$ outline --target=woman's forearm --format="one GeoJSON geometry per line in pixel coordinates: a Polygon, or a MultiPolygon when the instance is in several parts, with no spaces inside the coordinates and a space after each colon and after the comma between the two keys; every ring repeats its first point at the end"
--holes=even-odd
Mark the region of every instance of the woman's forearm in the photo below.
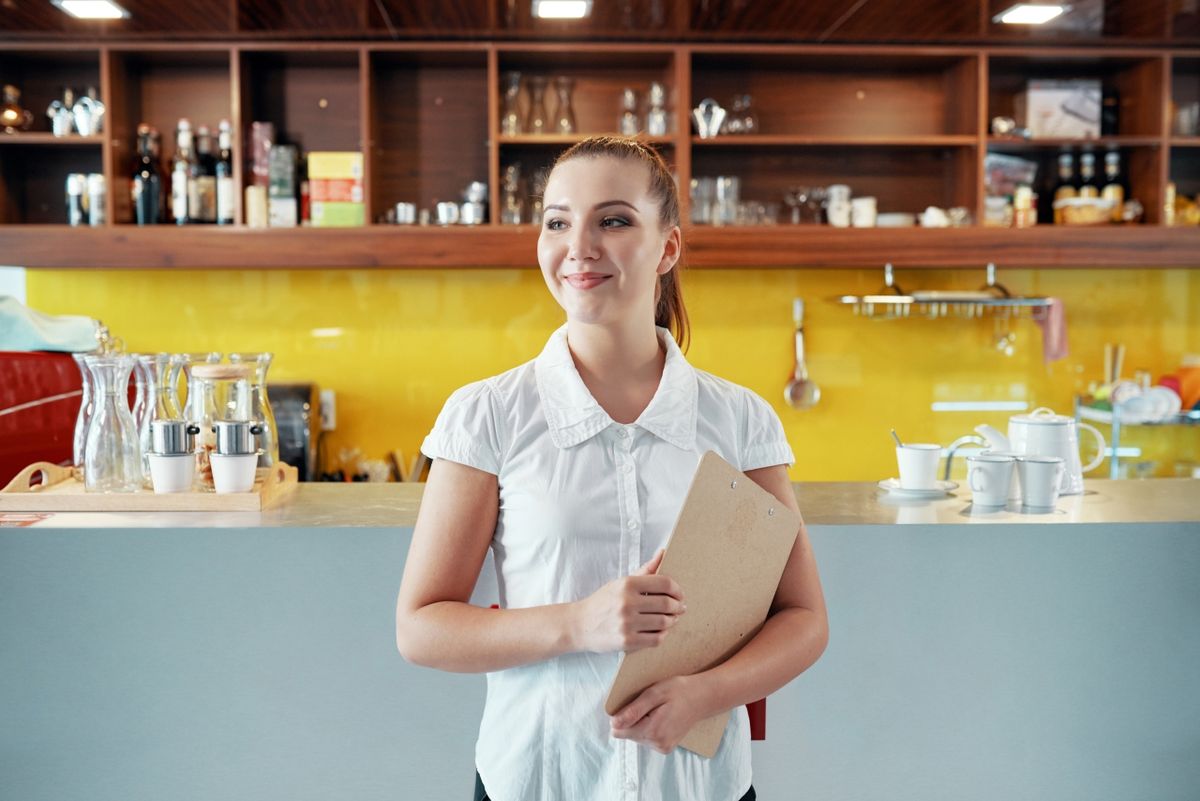
{"type": "Polygon", "coordinates": [[[576,618],[574,604],[560,604],[521,609],[487,609],[457,601],[442,601],[408,612],[397,627],[397,643],[400,653],[411,663],[453,672],[474,673],[500,670],[552,658],[576,650],[576,618]]]}
{"type": "Polygon", "coordinates": [[[705,706],[704,717],[756,701],[779,689],[816,662],[825,649],[828,637],[827,621],[823,615],[806,608],[794,607],[781,610],[769,617],[756,636],[731,658],[718,666],[693,676],[703,687],[697,694],[705,706]]]}

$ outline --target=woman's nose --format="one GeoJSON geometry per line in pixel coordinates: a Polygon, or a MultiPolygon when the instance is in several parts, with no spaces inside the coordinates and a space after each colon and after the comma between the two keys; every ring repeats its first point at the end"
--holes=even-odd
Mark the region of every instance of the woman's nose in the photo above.
{"type": "Polygon", "coordinates": [[[585,260],[598,258],[598,235],[587,226],[575,226],[571,232],[568,244],[568,258],[575,260],[585,260]]]}

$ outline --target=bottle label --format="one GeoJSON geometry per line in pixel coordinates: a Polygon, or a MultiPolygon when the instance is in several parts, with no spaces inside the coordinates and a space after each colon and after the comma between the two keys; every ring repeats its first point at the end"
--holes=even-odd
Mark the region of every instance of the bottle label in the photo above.
{"type": "Polygon", "coordinates": [[[217,210],[217,182],[215,176],[197,176],[193,182],[196,198],[196,216],[200,221],[208,223],[215,223],[217,210]]]}
{"type": "Polygon", "coordinates": [[[173,175],[172,186],[172,217],[176,222],[187,221],[188,217],[189,190],[186,175],[177,172],[173,175]]]}
{"type": "Polygon", "coordinates": [[[234,223],[234,187],[232,177],[218,177],[217,182],[216,209],[218,222],[224,224],[234,223]]]}

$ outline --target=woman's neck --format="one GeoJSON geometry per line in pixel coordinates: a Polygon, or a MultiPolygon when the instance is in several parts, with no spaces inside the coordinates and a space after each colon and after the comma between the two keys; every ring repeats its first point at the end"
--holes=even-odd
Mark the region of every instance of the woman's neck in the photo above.
{"type": "Polygon", "coordinates": [[[652,319],[649,323],[619,327],[568,323],[568,345],[578,372],[591,394],[613,420],[625,424],[634,422],[650,402],[658,388],[665,362],[665,354],[652,319]]]}

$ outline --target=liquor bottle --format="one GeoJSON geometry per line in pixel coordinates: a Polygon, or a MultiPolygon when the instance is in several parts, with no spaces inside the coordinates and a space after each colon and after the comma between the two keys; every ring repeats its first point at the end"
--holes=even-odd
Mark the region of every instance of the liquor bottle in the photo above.
{"type": "Polygon", "coordinates": [[[1080,157],[1080,182],[1077,190],[1079,198],[1098,198],[1101,192],[1095,177],[1095,154],[1086,150],[1080,157]]]}
{"type": "Polygon", "coordinates": [[[185,118],[179,120],[176,135],[176,150],[172,161],[171,184],[171,219],[180,226],[195,221],[189,214],[189,201],[191,177],[193,172],[192,165],[195,160],[193,148],[193,138],[190,121],[185,118]]]}
{"type": "Polygon", "coordinates": [[[132,199],[135,212],[135,217],[137,225],[148,225],[158,223],[160,218],[162,183],[157,162],[157,152],[156,143],[157,133],[153,127],[143,123],[137,127],[137,148],[138,160],[131,181],[132,199]]]}
{"type": "Polygon", "coordinates": [[[1105,155],[1105,183],[1101,191],[1101,197],[1113,202],[1111,217],[1112,222],[1121,222],[1123,218],[1123,213],[1125,194],[1125,189],[1121,173],[1119,151],[1112,147],[1105,155]]]}
{"type": "MultiPolygon", "coordinates": [[[[1058,181],[1053,194],[1053,201],[1056,202],[1060,200],[1073,198],[1077,196],[1077,192],[1074,182],[1073,156],[1067,151],[1058,156],[1058,181]]],[[[1062,211],[1054,207],[1053,212],[1053,219],[1055,224],[1062,224],[1062,211]]]]}
{"type": "Polygon", "coordinates": [[[234,202],[234,184],[232,170],[232,137],[231,126],[228,120],[220,120],[219,127],[218,145],[219,150],[215,166],[215,171],[217,184],[216,197],[216,220],[218,225],[231,225],[235,223],[234,202]]]}
{"type": "Polygon", "coordinates": [[[212,142],[209,129],[204,125],[197,127],[195,148],[197,155],[191,165],[191,180],[189,184],[189,217],[198,222],[211,224],[216,222],[216,195],[217,187],[215,167],[215,160],[212,154],[212,142]]]}

